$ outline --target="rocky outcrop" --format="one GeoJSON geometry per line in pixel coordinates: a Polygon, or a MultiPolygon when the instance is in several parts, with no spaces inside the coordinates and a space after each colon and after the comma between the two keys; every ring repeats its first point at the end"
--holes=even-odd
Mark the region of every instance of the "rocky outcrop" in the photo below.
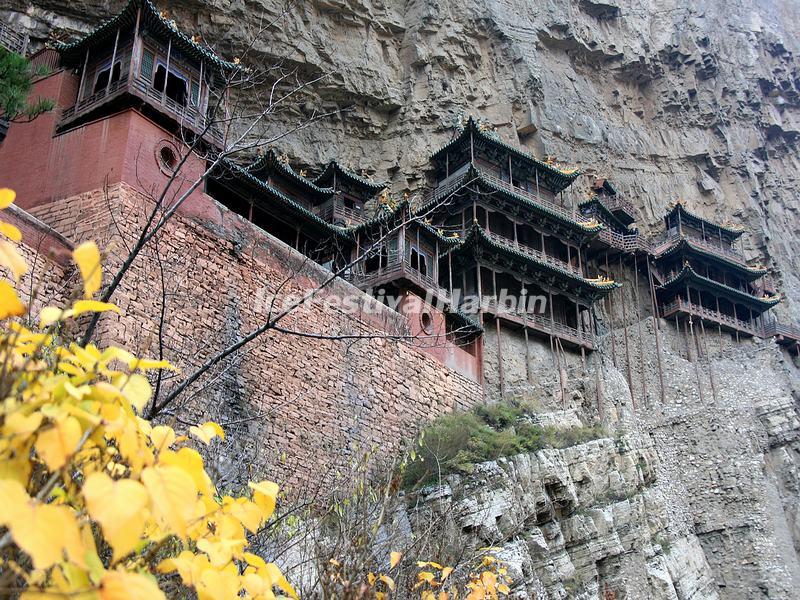
{"type": "Polygon", "coordinates": [[[658,455],[651,443],[635,435],[617,439],[602,439],[563,450],[547,450],[482,464],[470,476],[450,476],[447,484],[422,491],[410,516],[412,524],[444,519],[450,535],[472,550],[486,546],[503,546],[500,558],[507,564],[517,598],[717,598],[716,585],[700,541],[694,534],[674,529],[670,506],[656,484],[658,455]]]}

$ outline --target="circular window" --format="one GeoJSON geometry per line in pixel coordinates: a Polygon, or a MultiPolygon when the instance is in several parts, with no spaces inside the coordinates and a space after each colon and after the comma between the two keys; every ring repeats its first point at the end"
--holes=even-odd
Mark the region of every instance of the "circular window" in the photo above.
{"type": "Polygon", "coordinates": [[[171,175],[174,173],[179,161],[179,154],[177,149],[172,143],[165,140],[160,143],[156,149],[156,159],[160,169],[167,175],[171,175]]]}
{"type": "Polygon", "coordinates": [[[428,312],[423,312],[420,317],[422,328],[426,333],[431,334],[433,333],[433,323],[431,314],[428,312]]]}

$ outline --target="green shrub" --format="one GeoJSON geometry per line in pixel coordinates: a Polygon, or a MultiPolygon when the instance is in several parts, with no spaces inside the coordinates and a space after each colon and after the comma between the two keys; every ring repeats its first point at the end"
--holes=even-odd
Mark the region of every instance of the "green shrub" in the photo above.
{"type": "Polygon", "coordinates": [[[533,411],[531,406],[516,400],[510,400],[488,405],[480,405],[469,412],[443,416],[430,423],[422,432],[418,449],[403,471],[403,484],[407,489],[437,482],[446,475],[453,473],[467,473],[472,472],[474,464],[525,452],[533,452],[547,448],[565,448],[605,436],[606,432],[601,426],[560,429],[536,425],[529,419],[533,411]]]}

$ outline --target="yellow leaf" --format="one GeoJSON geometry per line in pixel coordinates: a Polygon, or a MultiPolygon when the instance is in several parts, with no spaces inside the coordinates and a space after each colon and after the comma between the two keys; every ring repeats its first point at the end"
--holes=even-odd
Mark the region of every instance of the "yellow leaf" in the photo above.
{"type": "Polygon", "coordinates": [[[390,591],[394,591],[395,589],[395,584],[394,580],[390,577],[386,575],[381,575],[380,580],[388,587],[390,591]]]}
{"type": "Polygon", "coordinates": [[[258,483],[250,482],[247,485],[254,491],[253,495],[253,499],[262,511],[263,520],[265,521],[269,519],[274,511],[276,503],[279,487],[276,483],[268,481],[263,481],[258,483]]]}
{"type": "Polygon", "coordinates": [[[265,568],[268,576],[271,580],[273,584],[278,586],[282,591],[290,597],[296,600],[298,596],[296,592],[277,566],[273,563],[267,563],[265,568]]]}
{"type": "Polygon", "coordinates": [[[216,568],[222,567],[231,562],[235,554],[239,553],[246,542],[244,539],[237,540],[223,539],[219,541],[213,541],[206,539],[202,539],[197,542],[197,548],[208,555],[211,565],[216,568]]]}
{"type": "Polygon", "coordinates": [[[444,567],[441,572],[441,579],[442,581],[446,580],[448,576],[452,573],[453,569],[453,567],[444,567]]]}
{"type": "Polygon", "coordinates": [[[155,467],[147,467],[142,471],[141,479],[150,495],[154,515],[161,525],[168,531],[185,538],[188,525],[194,513],[195,503],[197,496],[195,485],[190,476],[184,471],[177,467],[160,465],[155,467]]]}
{"type": "Polygon", "coordinates": [[[20,316],[24,314],[26,310],[25,306],[19,299],[13,286],[8,281],[0,281],[0,319],[5,319],[14,316],[20,316]]]}
{"type": "Polygon", "coordinates": [[[150,500],[147,491],[141,483],[128,479],[115,481],[103,473],[93,473],[87,477],[82,490],[89,515],[101,525],[105,538],[112,547],[115,560],[125,555],[133,549],[139,540],[145,524],[145,508],[150,500]]]}
{"type": "Polygon", "coordinates": [[[391,552],[390,555],[390,568],[394,568],[400,561],[402,557],[402,553],[398,552],[391,552]]]}
{"type": "Polygon", "coordinates": [[[78,316],[87,312],[98,313],[111,311],[120,314],[121,312],[119,308],[114,304],[92,300],[80,300],[75,302],[73,309],[73,315],[78,316]]]}
{"type": "Polygon", "coordinates": [[[252,533],[256,533],[260,527],[262,520],[262,515],[260,507],[253,502],[243,498],[234,499],[227,497],[222,502],[229,499],[229,503],[225,505],[225,509],[246,528],[252,533]]]}
{"type": "Polygon", "coordinates": [[[6,188],[0,188],[0,209],[4,209],[11,205],[15,201],[16,194],[13,190],[6,188]]]}
{"type": "Polygon", "coordinates": [[[190,586],[194,586],[193,572],[194,556],[191,551],[184,550],[176,557],[166,559],[160,562],[157,567],[158,572],[163,573],[170,573],[177,570],[184,584],[190,586]]]}
{"type": "Polygon", "coordinates": [[[135,373],[116,378],[115,382],[119,387],[122,394],[140,413],[150,400],[152,395],[152,389],[150,383],[144,375],[135,373]]]}
{"type": "Polygon", "coordinates": [[[4,266],[9,269],[17,281],[27,272],[28,268],[26,263],[14,244],[6,240],[0,240],[0,265],[4,266]]]}
{"type": "Polygon", "coordinates": [[[219,571],[212,568],[203,571],[196,587],[198,596],[198,600],[237,600],[239,596],[239,579],[236,571],[226,570],[219,571]]]}
{"type": "Polygon", "coordinates": [[[0,222],[0,234],[4,235],[13,241],[18,242],[22,240],[22,235],[19,229],[15,226],[9,223],[4,222],[0,222]]]}
{"type": "Polygon", "coordinates": [[[215,493],[211,480],[204,468],[203,459],[197,451],[191,448],[183,447],[176,452],[167,450],[162,450],[159,455],[159,464],[174,466],[186,472],[192,479],[197,490],[202,494],[213,496],[215,493]]]}
{"type": "Polygon", "coordinates": [[[102,579],[99,592],[101,600],[166,600],[166,597],[152,578],[142,574],[120,571],[107,571],[102,579]]]}
{"type": "Polygon", "coordinates": [[[507,595],[510,593],[510,589],[508,585],[504,584],[499,584],[497,587],[497,591],[505,595],[507,595]]]}
{"type": "Polygon", "coordinates": [[[25,415],[19,411],[6,416],[3,430],[5,435],[9,436],[20,435],[28,435],[36,431],[41,423],[43,416],[40,412],[35,412],[29,415],[25,415]]]}
{"type": "Polygon", "coordinates": [[[97,245],[93,242],[85,242],[73,250],[73,257],[80,270],[84,285],[84,298],[91,299],[100,288],[102,284],[102,271],[100,255],[97,245]]]}
{"type": "Polygon", "coordinates": [[[189,428],[189,432],[207,445],[209,444],[214,437],[219,437],[224,440],[225,435],[223,429],[216,423],[208,421],[199,426],[193,426],[189,428]]]}
{"type": "Polygon", "coordinates": [[[57,307],[46,307],[41,310],[39,315],[40,323],[40,327],[44,328],[48,327],[54,323],[64,320],[70,317],[74,314],[72,310],[67,309],[67,310],[57,307]]]}
{"type": "Polygon", "coordinates": [[[7,526],[14,541],[18,547],[30,556],[35,569],[45,569],[64,560],[65,552],[72,561],[82,566],[84,565],[84,548],[79,528],[73,512],[68,507],[43,504],[29,497],[19,482],[10,480],[1,480],[0,485],[0,495],[3,499],[0,508],[0,522],[7,526]]]}
{"type": "Polygon", "coordinates": [[[40,432],[34,446],[36,451],[51,471],[57,470],[66,464],[69,458],[75,453],[82,434],[80,423],[75,417],[69,416],[59,420],[51,427],[40,432]]]}
{"type": "Polygon", "coordinates": [[[154,447],[158,450],[168,449],[176,440],[176,436],[174,431],[171,427],[164,425],[159,425],[154,427],[153,427],[149,434],[150,438],[153,443],[154,447]]]}

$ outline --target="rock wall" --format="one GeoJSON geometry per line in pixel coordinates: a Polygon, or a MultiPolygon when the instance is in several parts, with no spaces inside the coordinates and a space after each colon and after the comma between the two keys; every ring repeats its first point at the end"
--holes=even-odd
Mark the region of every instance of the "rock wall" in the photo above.
{"type": "MultiPolygon", "coordinates": [[[[185,0],[162,3],[186,30],[199,32],[228,56],[239,54],[261,19],[276,20],[247,59],[266,66],[280,60],[307,76],[328,73],[308,101],[275,114],[276,131],[319,108],[348,110],[292,135],[283,146],[298,164],[314,166],[335,156],[354,167],[369,169],[399,192],[421,188],[429,154],[452,136],[452,123],[468,111],[491,121],[505,139],[610,178],[636,203],[643,228],[657,224],[667,202],[683,196],[693,210],[717,220],[732,218],[748,226],[744,254],[773,268],[786,299],[777,310],[785,318],[800,319],[800,259],[796,251],[798,220],[798,68],[800,5],[792,1],[570,0],[312,1],[294,5],[285,13],[269,0],[185,0]]],[[[584,420],[600,419],[627,432],[620,444],[608,439],[573,449],[511,459],[483,467],[471,480],[459,480],[428,502],[437,510],[451,510],[469,526],[457,532],[467,540],[505,544],[527,591],[558,598],[614,593],[619,598],[791,598],[800,584],[800,469],[798,465],[798,371],[792,360],[769,342],[733,342],[729,336],[676,334],[673,324],[661,323],[661,348],[655,348],[655,322],[630,315],[622,325],[616,306],[614,336],[607,320],[605,349],[587,367],[569,364],[566,396],[555,395],[550,356],[539,361],[529,391],[579,410],[584,420]]],[[[406,366],[420,358],[411,351],[374,347],[375,361],[324,346],[324,357],[295,343],[288,348],[258,347],[244,369],[236,360],[225,366],[228,383],[210,394],[209,417],[230,401],[240,437],[248,442],[228,454],[249,463],[262,439],[304,454],[311,443],[325,444],[330,435],[367,440],[390,413],[389,437],[405,435],[402,396],[418,394],[416,418],[426,417],[426,403],[441,402],[447,411],[458,398],[473,397],[453,378],[435,399],[422,395],[412,383],[420,371],[439,386],[438,372],[406,366]],[[293,425],[281,434],[261,411],[266,397],[281,397],[281,416],[293,425]],[[320,381],[321,393],[298,410],[293,394],[303,397],[320,381]],[[380,402],[370,388],[385,380],[389,403],[380,402]],[[277,355],[284,359],[275,371],[263,370],[277,355]],[[266,424],[255,428],[253,415],[262,415],[266,424]],[[337,397],[345,408],[320,402],[337,397]],[[317,368],[313,386],[307,365],[317,368]]],[[[188,270],[203,293],[223,287],[227,299],[222,314],[199,294],[176,298],[184,328],[202,320],[226,340],[251,320],[252,275],[241,264],[237,241],[180,225],[168,248],[171,264],[188,270]],[[181,248],[188,238],[198,258],[189,260],[181,248]]],[[[119,8],[121,3],[9,0],[0,14],[43,40],[52,30],[82,31],[119,8]]],[[[202,357],[207,350],[201,340],[174,333],[169,348],[202,357]]],[[[153,330],[134,320],[120,323],[129,339],[152,342],[153,330]]],[[[130,287],[122,300],[129,314],[137,314],[141,301],[130,287]]],[[[512,339],[514,380],[522,381],[518,343],[512,339]]],[[[266,266],[249,264],[258,273],[272,272],[266,266]]]]}
{"type": "MultiPolygon", "coordinates": [[[[722,220],[730,217],[750,227],[745,253],[777,270],[780,285],[790,298],[778,310],[800,318],[800,264],[793,248],[798,208],[797,145],[800,101],[797,56],[800,51],[800,7],[792,0],[767,2],[690,0],[555,0],[543,3],[526,0],[310,1],[288,6],[269,0],[176,0],[160,2],[187,32],[198,32],[228,58],[254,43],[246,58],[254,64],[296,67],[307,77],[326,74],[309,100],[277,112],[271,125],[280,130],[318,108],[344,111],[292,135],[281,144],[300,165],[317,165],[335,156],[355,167],[373,170],[377,178],[389,180],[397,191],[420,188],[429,154],[452,136],[452,125],[459,114],[471,112],[492,122],[505,139],[611,178],[638,206],[643,227],[658,223],[666,203],[681,196],[699,213],[722,220]],[[261,23],[271,23],[264,34],[253,40],[261,23]]],[[[8,0],[0,15],[32,33],[38,44],[54,30],[61,34],[83,30],[120,8],[123,1],[8,0]]]]}

